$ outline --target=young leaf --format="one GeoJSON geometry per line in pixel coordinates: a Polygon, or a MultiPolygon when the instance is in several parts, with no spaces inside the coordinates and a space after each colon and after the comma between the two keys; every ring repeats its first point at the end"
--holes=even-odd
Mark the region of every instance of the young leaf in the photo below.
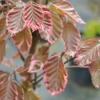
{"type": "Polygon", "coordinates": [[[66,21],[68,22],[64,22],[63,33],[62,38],[64,42],[65,48],[65,52],[66,50],[67,54],[74,57],[75,54],[78,48],[80,40],[81,37],[79,32],[78,29],[77,29],[75,24],[71,21],[66,21]]]}
{"type": "Polygon", "coordinates": [[[16,68],[18,66],[14,65],[14,64],[12,60],[13,59],[10,59],[4,58],[2,62],[1,61],[1,65],[12,68],[16,68]]]}
{"type": "Polygon", "coordinates": [[[25,94],[25,100],[41,100],[39,96],[37,94],[30,91],[26,91],[25,94]]]}
{"type": "Polygon", "coordinates": [[[86,24],[85,23],[80,17],[74,8],[68,1],[64,0],[59,0],[57,1],[56,1],[50,4],[50,8],[59,14],[64,15],[65,15],[75,21],[82,24],[86,24]]]}
{"type": "Polygon", "coordinates": [[[24,8],[24,15],[25,21],[28,26],[32,28],[33,31],[38,30],[36,29],[40,29],[38,28],[42,25],[44,18],[44,16],[43,11],[39,4],[36,3],[32,1],[30,1],[27,3],[26,4],[24,8]]]}
{"type": "Polygon", "coordinates": [[[7,79],[8,81],[8,78],[10,74],[7,72],[1,71],[0,69],[0,84],[3,84],[7,79]]]}
{"type": "Polygon", "coordinates": [[[100,47],[99,40],[94,38],[95,39],[90,39],[82,42],[76,55],[76,56],[75,60],[74,60],[76,64],[82,65],[86,65],[91,63],[97,59],[98,57],[99,55],[100,57],[100,47]]]}
{"type": "Polygon", "coordinates": [[[41,32],[42,31],[47,34],[52,34],[53,27],[51,26],[53,26],[52,19],[49,9],[45,6],[42,6],[42,7],[44,14],[44,20],[42,25],[40,26],[39,31],[41,32]]]}
{"type": "Polygon", "coordinates": [[[48,57],[50,44],[48,43],[45,44],[38,49],[37,53],[33,55],[29,55],[25,61],[25,66],[24,64],[25,68],[29,68],[28,72],[31,73],[32,73],[36,72],[40,70],[43,64],[44,64],[48,57]]]}
{"type": "Polygon", "coordinates": [[[64,65],[62,61],[62,59],[57,56],[52,56],[52,57],[48,59],[46,63],[44,64],[43,69],[43,79],[47,89],[52,95],[54,95],[58,94],[63,91],[67,83],[67,79],[68,75],[67,76],[66,69],[65,70],[64,65]]]}
{"type": "Polygon", "coordinates": [[[29,28],[27,27],[25,27],[25,29],[18,33],[14,36],[13,35],[12,40],[22,54],[26,53],[30,48],[32,43],[32,35],[29,28]]]}
{"type": "Polygon", "coordinates": [[[63,27],[62,23],[62,19],[61,21],[60,17],[57,15],[58,14],[53,11],[50,11],[52,17],[53,25],[53,33],[51,34],[47,34],[43,32],[40,32],[41,39],[42,38],[46,40],[52,44],[53,43],[59,39],[62,33],[62,27],[63,29],[62,25],[63,27]]]}
{"type": "Polygon", "coordinates": [[[0,40],[0,64],[2,62],[3,58],[5,55],[5,49],[6,41],[4,40],[0,40]]]}
{"type": "Polygon", "coordinates": [[[16,83],[15,84],[15,85],[17,89],[18,96],[17,100],[24,100],[24,91],[22,87],[16,83]]]}
{"type": "Polygon", "coordinates": [[[5,17],[1,19],[0,20],[0,36],[1,36],[6,33],[6,21],[5,17]]]}
{"type": "Polygon", "coordinates": [[[7,79],[3,84],[0,84],[0,100],[17,100],[18,96],[17,90],[15,85],[13,81],[9,78],[8,77],[8,81],[7,79]]]}
{"type": "Polygon", "coordinates": [[[96,61],[92,62],[89,66],[89,71],[91,75],[93,85],[97,88],[100,88],[100,59],[99,57],[96,61]]]}
{"type": "Polygon", "coordinates": [[[7,15],[7,19],[6,22],[8,31],[12,34],[10,35],[14,35],[19,32],[23,30],[25,27],[26,26],[23,15],[23,11],[24,7],[15,7],[9,11],[7,15]]]}

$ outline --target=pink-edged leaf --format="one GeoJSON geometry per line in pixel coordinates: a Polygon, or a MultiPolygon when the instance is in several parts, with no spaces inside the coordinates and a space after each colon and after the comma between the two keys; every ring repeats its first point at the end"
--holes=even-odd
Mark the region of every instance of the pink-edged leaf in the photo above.
{"type": "Polygon", "coordinates": [[[75,24],[71,21],[66,21],[65,23],[64,21],[63,33],[62,38],[64,42],[65,48],[65,52],[66,50],[67,54],[74,57],[75,54],[78,49],[79,44],[81,37],[79,32],[78,29],[77,29],[75,24]]]}
{"type": "Polygon", "coordinates": [[[90,72],[93,85],[97,88],[100,88],[100,56],[96,61],[92,62],[89,66],[89,72],[90,72]]]}
{"type": "Polygon", "coordinates": [[[25,66],[24,64],[25,68],[28,68],[28,72],[31,73],[38,72],[42,67],[42,66],[48,58],[49,50],[50,45],[51,44],[47,43],[43,45],[38,49],[38,50],[36,54],[32,55],[32,54],[28,56],[26,60],[25,61],[25,66]]]}
{"type": "Polygon", "coordinates": [[[93,39],[89,39],[82,42],[76,55],[76,56],[75,60],[74,60],[76,64],[82,65],[86,65],[89,64],[94,61],[98,58],[99,55],[100,57],[100,47],[99,40],[94,38],[93,39]]]}
{"type": "Polygon", "coordinates": [[[0,20],[0,36],[1,36],[6,33],[6,21],[5,17],[1,19],[0,20]]]}
{"type": "Polygon", "coordinates": [[[33,31],[38,30],[36,29],[40,29],[38,28],[42,25],[44,18],[44,14],[42,9],[39,4],[36,3],[32,1],[30,1],[27,3],[26,4],[24,8],[24,18],[27,25],[32,28],[33,31]]]}
{"type": "Polygon", "coordinates": [[[32,35],[29,28],[27,27],[25,27],[25,29],[18,33],[14,36],[13,35],[12,40],[22,54],[26,53],[30,48],[32,43],[32,35]]]}
{"type": "MultiPolygon", "coordinates": [[[[40,64],[42,64],[40,60],[36,59],[37,55],[30,55],[26,58],[24,67],[27,68],[29,73],[31,73],[38,72],[41,68],[42,65],[40,64]]],[[[38,55],[38,57],[39,57],[39,56],[38,55]]]]}
{"type": "Polygon", "coordinates": [[[42,31],[46,33],[47,34],[52,34],[53,26],[51,14],[49,10],[46,6],[42,6],[42,7],[44,14],[44,20],[42,25],[40,26],[39,31],[41,32],[42,31]]]}
{"type": "Polygon", "coordinates": [[[5,51],[6,41],[4,40],[0,40],[0,64],[2,62],[3,58],[5,55],[5,51]]]}
{"type": "Polygon", "coordinates": [[[53,43],[59,39],[62,33],[63,28],[62,21],[58,15],[56,15],[58,14],[53,11],[50,11],[52,17],[53,25],[53,33],[51,34],[47,34],[44,32],[40,32],[41,39],[42,38],[46,40],[52,44],[53,43]]]}
{"type": "Polygon", "coordinates": [[[85,23],[80,17],[74,8],[68,1],[64,0],[59,0],[57,1],[56,1],[50,4],[50,8],[59,14],[64,15],[65,15],[75,21],[82,24],[86,24],[85,23]]]}
{"type": "Polygon", "coordinates": [[[18,99],[18,95],[16,87],[13,81],[9,78],[8,77],[8,81],[7,79],[3,84],[0,84],[0,100],[18,100],[17,97],[18,99]]]}
{"type": "Polygon", "coordinates": [[[63,91],[67,83],[67,79],[68,75],[67,76],[66,69],[65,70],[64,65],[61,58],[57,56],[52,56],[52,57],[48,59],[46,63],[44,64],[43,69],[43,79],[47,89],[52,95],[54,95],[58,94],[63,91]]]}
{"type": "Polygon", "coordinates": [[[15,85],[17,89],[18,96],[17,100],[24,100],[24,91],[22,87],[16,83],[15,84],[15,85]]]}
{"type": "Polygon", "coordinates": [[[8,78],[10,74],[11,73],[5,72],[0,70],[0,84],[3,84],[7,79],[8,81],[8,78]]]}
{"type": "Polygon", "coordinates": [[[26,26],[23,15],[23,11],[24,7],[15,7],[9,11],[7,15],[7,19],[6,22],[8,31],[12,34],[10,35],[14,35],[19,32],[23,30],[25,27],[26,26]]]}
{"type": "Polygon", "coordinates": [[[1,65],[12,68],[16,68],[18,66],[14,65],[14,64],[12,59],[10,59],[4,58],[2,62],[1,61],[1,65]]]}

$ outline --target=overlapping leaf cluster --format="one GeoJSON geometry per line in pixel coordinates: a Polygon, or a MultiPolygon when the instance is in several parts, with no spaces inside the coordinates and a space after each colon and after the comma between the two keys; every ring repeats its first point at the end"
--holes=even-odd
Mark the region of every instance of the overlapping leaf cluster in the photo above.
{"type": "MultiPolygon", "coordinates": [[[[63,61],[63,57],[65,57],[68,63],[69,59],[67,55],[71,56],[78,65],[82,65],[80,67],[85,65],[89,65],[89,69],[92,79],[94,86],[98,88],[100,87],[100,77],[99,79],[100,73],[99,69],[100,63],[99,65],[100,59],[99,61],[100,52],[99,47],[100,49],[99,39],[93,39],[87,40],[81,43],[80,42],[81,36],[77,28],[76,27],[75,22],[77,22],[81,24],[85,24],[85,23],[80,17],[74,8],[68,1],[64,0],[58,0],[54,2],[46,4],[47,5],[40,4],[33,1],[29,1],[25,3],[23,1],[19,0],[6,0],[4,4],[0,4],[1,9],[0,16],[0,63],[5,66],[15,69],[13,73],[10,73],[1,71],[0,74],[0,84],[2,88],[0,88],[0,100],[7,100],[8,98],[12,100],[40,100],[40,99],[34,92],[33,94],[32,88],[36,88],[37,83],[39,82],[36,82],[37,76],[32,80],[32,76],[40,70],[44,71],[43,72],[43,79],[46,87],[49,92],[53,95],[55,95],[62,92],[64,89],[68,81],[68,73],[66,72],[66,68],[63,61]],[[56,42],[61,37],[65,47],[64,52],[60,53],[55,53],[50,57],[48,58],[49,53],[49,49],[52,44],[56,42]],[[17,53],[10,59],[5,58],[6,44],[8,40],[9,39],[13,41],[19,52],[17,53]],[[36,31],[42,39],[46,40],[46,43],[45,43],[35,51],[35,53],[30,52],[30,50],[34,43],[33,42],[34,37],[33,37],[36,31]],[[17,66],[13,64],[13,60],[19,57],[20,55],[23,59],[25,64],[21,67],[17,67],[17,66]],[[18,72],[22,78],[20,85],[16,77],[16,72],[18,72]],[[23,55],[27,53],[27,57],[24,60],[23,55]],[[12,80],[12,76],[14,77],[15,81],[12,80]],[[32,81],[36,81],[35,82],[35,84],[32,84],[32,81]]],[[[37,47],[32,47],[35,48],[37,47]]]]}

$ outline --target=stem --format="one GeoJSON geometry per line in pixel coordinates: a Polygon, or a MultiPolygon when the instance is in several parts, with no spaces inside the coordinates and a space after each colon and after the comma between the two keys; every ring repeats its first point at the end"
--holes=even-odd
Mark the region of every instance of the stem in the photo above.
{"type": "Polygon", "coordinates": [[[48,4],[48,0],[46,0],[46,4],[45,2],[46,6],[48,4]]]}
{"type": "Polygon", "coordinates": [[[25,60],[24,56],[22,55],[18,49],[17,49],[19,54],[22,61],[24,62],[25,60]]]}
{"type": "Polygon", "coordinates": [[[64,64],[65,64],[75,59],[75,57],[70,59],[69,60],[64,62],[64,64]]]}
{"type": "Polygon", "coordinates": [[[34,54],[35,53],[38,42],[40,36],[38,30],[36,30],[36,31],[32,33],[32,43],[29,54],[34,54]]]}

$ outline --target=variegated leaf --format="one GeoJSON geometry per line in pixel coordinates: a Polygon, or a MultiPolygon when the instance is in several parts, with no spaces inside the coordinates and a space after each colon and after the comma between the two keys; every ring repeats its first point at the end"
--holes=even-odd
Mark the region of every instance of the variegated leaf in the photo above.
{"type": "Polygon", "coordinates": [[[6,41],[4,40],[0,40],[0,64],[2,62],[3,58],[5,55],[5,51],[6,41]]]}
{"type": "Polygon", "coordinates": [[[8,78],[10,74],[7,72],[1,71],[0,69],[0,84],[3,84],[7,79],[8,81],[8,78]]]}
{"type": "Polygon", "coordinates": [[[28,26],[32,28],[33,31],[38,30],[36,29],[40,29],[38,28],[42,25],[44,18],[44,16],[43,11],[39,4],[36,3],[32,1],[30,1],[27,3],[26,4],[24,8],[24,15],[25,21],[28,26]]]}
{"type": "Polygon", "coordinates": [[[29,55],[25,61],[25,65],[24,66],[25,68],[29,68],[28,72],[31,73],[38,72],[41,68],[42,66],[48,58],[49,50],[50,45],[51,44],[47,43],[45,44],[38,49],[37,53],[33,55],[29,55]]]}
{"type": "Polygon", "coordinates": [[[23,30],[25,27],[26,26],[23,15],[23,11],[24,7],[13,7],[15,8],[11,9],[7,15],[7,19],[6,22],[8,31],[12,34],[10,35],[14,35],[19,32],[23,30]]]}
{"type": "Polygon", "coordinates": [[[77,29],[75,24],[71,21],[66,21],[64,22],[63,33],[62,38],[64,42],[65,48],[65,52],[66,50],[67,54],[74,57],[75,54],[78,49],[79,44],[80,40],[81,37],[79,32],[78,29],[77,29]]]}
{"type": "Polygon", "coordinates": [[[50,11],[52,17],[53,25],[53,33],[51,34],[47,34],[43,32],[40,32],[41,39],[42,38],[46,40],[52,44],[53,43],[59,39],[62,33],[63,27],[62,28],[63,24],[62,26],[62,21],[58,15],[56,15],[58,14],[53,11],[50,11]]]}
{"type": "Polygon", "coordinates": [[[76,55],[76,56],[75,60],[74,60],[76,64],[82,65],[86,65],[91,63],[97,59],[98,57],[99,55],[100,57],[100,47],[99,40],[94,38],[92,39],[86,40],[82,42],[76,55]]]}
{"type": "Polygon", "coordinates": [[[2,62],[1,61],[1,65],[12,68],[16,68],[18,66],[14,65],[14,64],[12,60],[13,59],[10,59],[4,58],[2,62]]]}
{"type": "Polygon", "coordinates": [[[7,79],[3,84],[0,84],[0,100],[18,100],[17,97],[18,99],[18,95],[16,87],[13,81],[9,78],[8,77],[8,81],[7,79]]]}
{"type": "Polygon", "coordinates": [[[5,17],[1,19],[0,20],[0,37],[6,33],[6,21],[5,17]]]}
{"type": "Polygon", "coordinates": [[[44,14],[44,19],[43,24],[40,26],[39,31],[41,32],[42,31],[48,34],[52,34],[53,26],[51,14],[49,10],[46,6],[41,6],[43,10],[44,14]]]}
{"type": "Polygon", "coordinates": [[[24,100],[24,91],[22,87],[16,83],[15,83],[17,90],[18,96],[17,100],[24,100]]]}
{"type": "Polygon", "coordinates": [[[93,85],[97,88],[100,88],[100,56],[96,61],[92,62],[89,66],[89,72],[90,72],[93,85]]]}
{"type": "Polygon", "coordinates": [[[64,65],[61,58],[57,56],[52,56],[52,57],[48,59],[46,63],[44,64],[43,69],[43,79],[46,87],[49,92],[53,95],[55,95],[61,93],[64,89],[67,83],[67,79],[68,75],[67,76],[66,69],[65,70],[64,65]]]}
{"type": "Polygon", "coordinates": [[[64,0],[60,0],[56,1],[50,4],[50,9],[51,9],[58,13],[58,14],[65,15],[75,21],[82,24],[86,24],[85,23],[80,17],[74,8],[68,1],[64,0]]]}
{"type": "Polygon", "coordinates": [[[32,35],[29,28],[27,26],[25,29],[18,33],[14,36],[13,35],[12,40],[22,54],[26,53],[30,48],[32,43],[32,35]]]}

